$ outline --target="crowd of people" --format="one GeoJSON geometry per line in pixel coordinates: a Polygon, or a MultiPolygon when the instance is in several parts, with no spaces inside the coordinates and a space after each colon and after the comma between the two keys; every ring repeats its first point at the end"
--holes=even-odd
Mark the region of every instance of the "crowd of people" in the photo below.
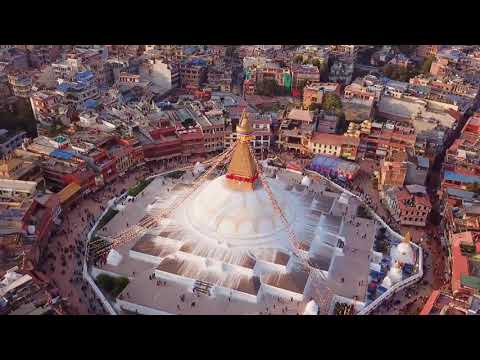
{"type": "Polygon", "coordinates": [[[86,255],[87,235],[99,217],[106,208],[106,202],[114,197],[118,197],[137,182],[153,174],[190,164],[172,162],[166,165],[160,162],[145,163],[144,165],[118,178],[112,183],[108,184],[96,192],[85,195],[68,209],[64,209],[62,216],[62,223],[52,236],[49,242],[45,261],[41,264],[39,270],[47,276],[53,285],[57,287],[62,297],[67,299],[68,312],[72,314],[106,314],[101,301],[87,282],[83,277],[83,262],[86,255]]]}

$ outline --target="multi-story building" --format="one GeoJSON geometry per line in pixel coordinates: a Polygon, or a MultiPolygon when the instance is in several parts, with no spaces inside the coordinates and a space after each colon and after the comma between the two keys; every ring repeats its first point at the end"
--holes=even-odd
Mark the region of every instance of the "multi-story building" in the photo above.
{"type": "Polygon", "coordinates": [[[436,56],[438,52],[442,47],[441,45],[418,45],[416,49],[416,54],[418,57],[422,57],[422,58],[430,56],[436,56]]]}
{"type": "Polygon", "coordinates": [[[291,71],[292,73],[292,80],[294,88],[299,88],[302,84],[304,85],[308,83],[316,83],[320,82],[320,71],[316,66],[312,65],[302,65],[294,64],[291,71]]]}
{"type": "Polygon", "coordinates": [[[314,131],[316,126],[315,121],[315,113],[311,111],[296,109],[292,109],[282,122],[279,130],[277,144],[279,149],[291,151],[302,154],[306,154],[310,153],[308,147],[309,139],[314,131]]]}
{"type": "Polygon", "coordinates": [[[25,155],[22,151],[16,151],[14,155],[10,156],[6,159],[0,160],[0,178],[13,180],[34,181],[37,183],[43,183],[44,181],[39,167],[38,160],[25,155]]]}
{"type": "Polygon", "coordinates": [[[201,86],[205,82],[207,78],[207,65],[205,61],[201,59],[192,59],[194,60],[185,61],[181,62],[179,67],[181,87],[185,87],[190,86],[197,88],[201,86]]]}
{"type": "Polygon", "coordinates": [[[336,132],[339,121],[339,117],[337,114],[333,113],[328,113],[324,111],[321,111],[316,114],[316,131],[320,133],[334,134],[336,132]]]}
{"type": "Polygon", "coordinates": [[[255,95],[256,89],[256,85],[254,80],[244,80],[243,85],[243,94],[249,96],[255,95]]]}
{"type": "Polygon", "coordinates": [[[448,59],[442,58],[440,58],[432,63],[430,70],[430,74],[435,75],[433,76],[441,77],[445,76],[449,73],[449,69],[448,67],[449,63],[448,59]]]}
{"type": "Polygon", "coordinates": [[[379,101],[381,94],[380,90],[376,91],[360,83],[354,82],[351,84],[346,86],[344,90],[344,97],[348,99],[357,99],[365,101],[379,101]]]}
{"type": "Polygon", "coordinates": [[[304,87],[303,92],[303,105],[304,109],[309,109],[312,104],[317,104],[322,105],[324,95],[328,93],[334,93],[340,96],[340,92],[341,86],[337,83],[320,83],[318,84],[310,84],[304,87]]]}
{"type": "Polygon", "coordinates": [[[418,226],[422,227],[426,226],[428,216],[432,208],[430,201],[426,193],[410,193],[407,189],[394,187],[392,187],[381,193],[384,203],[392,216],[400,225],[413,226],[418,226]]]}
{"type": "Polygon", "coordinates": [[[405,184],[412,185],[425,185],[430,166],[430,162],[428,158],[421,156],[410,156],[407,162],[407,172],[405,180],[405,184]]]}
{"type": "Polygon", "coordinates": [[[224,147],[225,129],[225,120],[221,111],[216,112],[210,112],[209,116],[203,115],[197,117],[197,122],[201,129],[203,133],[205,148],[206,153],[213,153],[223,151],[224,147]]]}
{"type": "Polygon", "coordinates": [[[280,87],[284,89],[285,93],[289,94],[292,88],[292,75],[290,69],[273,62],[268,62],[261,67],[256,68],[255,75],[257,82],[261,82],[265,80],[274,80],[276,84],[280,87]]]}
{"type": "Polygon", "coordinates": [[[380,159],[394,152],[405,152],[409,151],[414,152],[416,141],[416,136],[414,128],[407,126],[403,126],[399,123],[379,123],[373,122],[371,125],[369,134],[361,138],[362,143],[361,146],[365,153],[365,157],[369,158],[380,159]]]}
{"type": "Polygon", "coordinates": [[[48,126],[59,122],[65,125],[69,125],[72,112],[69,105],[62,102],[62,97],[54,91],[45,90],[43,91],[38,91],[32,94],[30,101],[34,117],[39,124],[48,126]]]}
{"type": "Polygon", "coordinates": [[[224,65],[222,66],[217,65],[213,66],[208,66],[208,84],[211,88],[222,91],[230,92],[232,81],[232,70],[224,65]]]}
{"type": "Polygon", "coordinates": [[[23,73],[16,73],[8,75],[8,79],[13,95],[19,97],[23,98],[27,98],[30,96],[32,89],[32,79],[30,75],[26,73],[22,72],[23,73]]]}
{"type": "Polygon", "coordinates": [[[354,70],[354,63],[351,59],[348,58],[344,59],[336,59],[330,68],[329,79],[330,82],[342,83],[341,84],[347,85],[351,83],[354,70]]]}
{"type": "Polygon", "coordinates": [[[378,184],[379,190],[381,190],[385,187],[395,186],[398,187],[403,187],[407,173],[407,165],[406,161],[407,157],[407,154],[402,152],[396,152],[385,158],[381,160],[380,163],[379,179],[378,184]]]}
{"type": "Polygon", "coordinates": [[[62,102],[66,104],[72,104],[75,108],[80,109],[84,107],[85,100],[94,99],[98,99],[100,95],[98,88],[93,82],[88,82],[80,81],[70,82],[64,81],[59,84],[57,88],[57,92],[62,98],[62,102]]]}
{"type": "Polygon", "coordinates": [[[0,129],[0,158],[5,158],[12,154],[17,148],[21,146],[25,139],[27,135],[25,131],[15,132],[9,131],[4,129],[0,129]]]}
{"type": "Polygon", "coordinates": [[[343,158],[350,160],[356,160],[357,153],[360,141],[359,138],[335,134],[315,133],[308,139],[307,147],[311,154],[320,154],[333,156],[343,158]]]}

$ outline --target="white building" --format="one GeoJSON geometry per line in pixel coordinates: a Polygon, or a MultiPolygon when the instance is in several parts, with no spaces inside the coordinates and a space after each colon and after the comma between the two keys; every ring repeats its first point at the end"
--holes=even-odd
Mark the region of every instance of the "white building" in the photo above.
{"type": "Polygon", "coordinates": [[[171,89],[179,86],[180,79],[180,75],[178,70],[173,64],[165,63],[160,60],[155,59],[151,59],[146,62],[140,66],[140,73],[141,77],[151,82],[155,86],[159,88],[160,93],[165,93],[171,89]]]}

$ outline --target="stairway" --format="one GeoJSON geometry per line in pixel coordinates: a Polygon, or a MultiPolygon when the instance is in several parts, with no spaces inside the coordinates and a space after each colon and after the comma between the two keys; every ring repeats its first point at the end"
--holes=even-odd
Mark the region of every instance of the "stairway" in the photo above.
{"type": "Polygon", "coordinates": [[[193,292],[196,293],[200,293],[204,294],[208,296],[211,296],[211,289],[213,288],[213,284],[199,280],[196,280],[193,287],[193,292]]]}

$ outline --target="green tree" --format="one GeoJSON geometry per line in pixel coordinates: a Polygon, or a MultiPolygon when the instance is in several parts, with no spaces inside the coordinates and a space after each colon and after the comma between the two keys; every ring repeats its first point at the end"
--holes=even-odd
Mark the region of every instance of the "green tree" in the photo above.
{"type": "Polygon", "coordinates": [[[427,74],[429,74],[431,66],[435,58],[433,55],[429,55],[431,56],[426,57],[423,62],[420,68],[420,72],[426,75],[427,74]]]}
{"type": "Polygon", "coordinates": [[[295,55],[294,62],[294,63],[298,64],[303,62],[303,56],[301,55],[297,55],[296,57],[295,55]]]}
{"type": "Polygon", "coordinates": [[[314,103],[310,104],[310,105],[308,109],[310,110],[308,111],[315,111],[322,108],[322,105],[318,103],[314,103]]]}
{"type": "Polygon", "coordinates": [[[265,79],[262,81],[257,82],[256,91],[258,95],[267,96],[274,96],[279,95],[281,94],[281,90],[280,88],[274,79],[265,79]]]}
{"type": "Polygon", "coordinates": [[[312,65],[316,66],[320,71],[320,69],[321,63],[319,59],[315,59],[312,61],[312,65]]]}
{"type": "Polygon", "coordinates": [[[109,293],[114,289],[115,285],[114,279],[112,276],[105,274],[99,274],[96,279],[96,281],[100,288],[109,293]]]}
{"type": "Polygon", "coordinates": [[[308,81],[306,80],[300,80],[297,84],[297,89],[301,91],[299,92],[303,92],[304,87],[306,86],[308,81]]]}
{"type": "Polygon", "coordinates": [[[410,68],[397,65],[390,64],[386,64],[382,69],[385,76],[394,80],[406,82],[412,77],[416,75],[417,73],[415,70],[410,68]]]}
{"type": "Polygon", "coordinates": [[[479,192],[480,194],[480,183],[478,182],[476,182],[467,186],[467,190],[478,194],[479,192]]]}
{"type": "Polygon", "coordinates": [[[337,94],[333,93],[329,93],[325,95],[323,102],[323,107],[325,111],[340,113],[342,110],[343,106],[340,98],[337,94]]]}
{"type": "Polygon", "coordinates": [[[339,117],[336,128],[336,133],[339,134],[343,134],[347,131],[348,127],[348,121],[346,121],[345,115],[342,110],[342,112],[337,116],[339,117]]]}

